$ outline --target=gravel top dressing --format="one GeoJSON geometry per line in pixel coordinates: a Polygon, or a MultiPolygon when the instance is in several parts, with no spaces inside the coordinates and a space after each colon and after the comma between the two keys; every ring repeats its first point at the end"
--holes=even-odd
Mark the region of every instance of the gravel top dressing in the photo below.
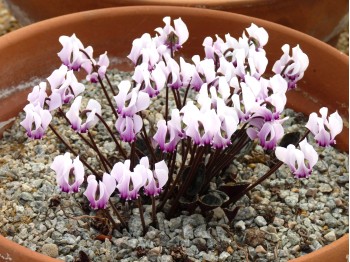
{"type": "MultiPolygon", "coordinates": [[[[190,213],[184,211],[177,217],[167,220],[162,212],[157,213],[157,227],[151,227],[151,205],[145,205],[145,217],[148,228],[146,235],[142,237],[142,228],[138,208],[131,203],[126,206],[121,204],[117,195],[112,196],[112,200],[128,222],[129,229],[111,230],[112,226],[99,212],[89,210],[88,201],[82,192],[72,195],[61,193],[57,185],[54,171],[49,169],[54,157],[67,151],[65,146],[59,142],[50,130],[42,141],[28,140],[24,129],[18,124],[24,117],[23,111],[0,141],[0,233],[9,239],[38,252],[67,261],[86,261],[86,256],[92,261],[285,261],[311,252],[338,239],[348,231],[348,193],[349,189],[348,156],[331,147],[323,149],[316,146],[320,157],[309,179],[296,180],[285,164],[273,175],[237,203],[241,207],[235,219],[230,224],[221,207],[202,215],[199,209],[190,213]]],[[[272,157],[265,154],[260,146],[251,143],[252,152],[248,154],[242,153],[224,172],[229,176],[236,176],[236,182],[252,182],[262,176],[269,169],[268,164],[272,157]]],[[[65,124],[59,124],[56,119],[65,121],[63,117],[55,117],[53,124],[66,138],[70,138],[74,147],[93,166],[98,166],[94,152],[86,147],[76,134],[65,124]]],[[[91,132],[98,142],[102,152],[115,162],[118,157],[115,146],[102,124],[98,124],[91,132]]],[[[304,129],[305,117],[301,114],[287,108],[284,114],[290,117],[285,123],[286,133],[304,129]]],[[[154,124],[158,119],[164,103],[161,99],[153,100],[149,110],[145,110],[145,124],[147,129],[155,128],[154,124]]],[[[93,97],[103,105],[103,116],[113,129],[114,124],[99,87],[88,86],[83,95],[93,97]]],[[[109,77],[114,87],[129,74],[114,71],[109,77]]],[[[123,144],[128,151],[128,144],[123,144]]],[[[313,143],[311,135],[308,140],[313,143]]]]}

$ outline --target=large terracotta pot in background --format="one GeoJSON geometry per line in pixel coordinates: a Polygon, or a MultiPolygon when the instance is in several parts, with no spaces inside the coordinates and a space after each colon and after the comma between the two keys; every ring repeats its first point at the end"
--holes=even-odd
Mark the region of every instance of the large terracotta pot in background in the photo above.
{"type": "Polygon", "coordinates": [[[328,42],[338,35],[347,23],[348,19],[349,4],[348,0],[253,0],[97,0],[86,0],[82,1],[62,0],[58,1],[54,0],[5,0],[10,10],[22,25],[26,25],[46,19],[66,14],[82,11],[102,8],[141,5],[152,5],[156,6],[163,5],[193,7],[227,11],[242,14],[259,18],[278,23],[303,32],[324,41],[328,42]]]}
{"type": "MultiPolygon", "coordinates": [[[[348,124],[348,99],[349,95],[348,82],[348,57],[326,44],[311,37],[291,29],[272,23],[258,19],[230,13],[200,9],[186,8],[152,7],[151,6],[115,8],[84,12],[60,17],[41,22],[15,31],[0,38],[0,70],[2,77],[0,84],[0,127],[5,122],[18,114],[26,103],[26,97],[32,86],[48,76],[56,68],[61,64],[56,54],[61,48],[58,39],[60,35],[69,35],[76,33],[85,45],[92,45],[97,55],[107,50],[113,66],[123,70],[132,69],[126,57],[130,50],[133,38],[139,37],[145,32],[151,32],[157,27],[162,25],[162,19],[166,14],[175,18],[181,16],[189,28],[190,35],[189,44],[184,46],[180,54],[188,58],[197,53],[203,56],[202,42],[205,36],[223,35],[228,33],[236,37],[240,36],[244,28],[248,27],[252,22],[265,28],[268,32],[270,37],[266,50],[270,63],[267,72],[270,72],[273,62],[282,55],[281,46],[286,43],[292,46],[299,44],[310,60],[310,65],[297,91],[288,93],[288,105],[298,111],[308,114],[313,111],[318,111],[320,107],[327,106],[332,111],[337,110],[348,124]]],[[[339,260],[327,259],[329,261],[345,261],[345,256],[348,252],[348,235],[336,242],[341,244],[341,248],[327,248],[337,250],[339,260]]],[[[348,152],[348,129],[347,126],[337,140],[337,147],[348,152]]],[[[9,254],[14,256],[21,251],[7,249],[9,245],[4,245],[0,237],[0,254],[9,254]]],[[[324,252],[319,251],[306,256],[307,261],[327,261],[318,258],[311,258],[316,254],[320,253],[325,256],[324,252]]],[[[24,261],[32,261],[28,259],[20,259],[24,261]]]]}

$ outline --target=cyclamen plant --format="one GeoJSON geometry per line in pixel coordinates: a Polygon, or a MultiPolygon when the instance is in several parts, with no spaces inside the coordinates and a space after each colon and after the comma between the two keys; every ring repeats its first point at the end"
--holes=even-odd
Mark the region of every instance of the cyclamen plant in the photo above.
{"type": "Polygon", "coordinates": [[[315,112],[310,115],[304,134],[285,134],[282,124],[287,118],[282,115],[287,101],[286,92],[296,88],[309,64],[308,58],[297,45],[290,56],[290,45],[282,46],[283,54],[273,67],[274,76],[268,78],[264,77],[268,61],[264,47],[268,41],[268,34],[264,29],[253,24],[237,40],[227,33],[224,40],[217,35],[215,40],[208,36],[203,42],[205,56],[202,60],[198,54],[189,61],[175,55],[189,38],[187,27],[181,18],[175,20],[172,27],[170,17],[164,17],[164,28],[157,28],[155,37],[147,33],[134,40],[128,57],[135,66],[132,81],[123,80],[115,91],[106,73],[109,65],[107,53],[100,55],[97,61],[93,58],[93,48],[84,46],[76,36],[61,36],[59,40],[63,47],[58,55],[63,64],[28,95],[29,104],[25,107],[26,117],[21,123],[31,139],[42,139],[48,126],[71,152],[56,157],[50,167],[55,171],[58,185],[64,193],[77,193],[82,186],[92,209],[107,209],[111,207],[123,226],[128,227],[116,207],[116,202],[137,201],[144,231],[146,227],[143,217],[142,203],[150,201],[153,207],[152,216],[155,223],[157,210],[164,210],[170,218],[180,209],[188,207],[192,210],[199,205],[203,212],[221,206],[229,218],[237,212],[237,208],[232,210],[236,201],[272,174],[285,162],[296,179],[309,178],[319,155],[306,139],[310,132],[320,147],[327,147],[336,144],[335,136],[342,131],[342,120],[337,111],[328,116],[328,108],[320,108],[321,118],[315,112]],[[217,179],[251,140],[256,140],[264,150],[274,150],[276,158],[272,163],[268,172],[252,184],[237,185],[226,179],[217,179]],[[86,144],[96,152],[100,167],[93,166],[73,149],[70,143],[59,133],[51,122],[53,116],[61,116],[86,144]],[[109,126],[103,115],[102,105],[96,100],[90,98],[85,109],[81,107],[85,86],[74,77],[76,71],[85,71],[87,81],[99,84],[113,113],[114,127],[109,126]],[[91,131],[99,122],[104,126],[116,145],[115,157],[124,160],[113,164],[101,151],[91,131]],[[157,120],[155,131],[145,125],[143,112],[165,92],[164,118],[157,120]],[[292,144],[285,144],[289,136],[295,139],[292,144]],[[50,95],[46,92],[48,83],[51,89],[50,95]],[[77,157],[72,161],[70,153],[77,157]],[[171,98],[175,107],[170,106],[171,98]]]}

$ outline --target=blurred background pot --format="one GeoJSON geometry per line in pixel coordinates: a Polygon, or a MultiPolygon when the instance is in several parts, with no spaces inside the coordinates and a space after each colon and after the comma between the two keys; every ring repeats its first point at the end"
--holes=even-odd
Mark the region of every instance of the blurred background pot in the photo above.
{"type": "MultiPolygon", "coordinates": [[[[59,17],[37,23],[0,37],[0,70],[2,77],[0,84],[0,128],[4,129],[23,108],[26,103],[26,98],[32,87],[45,78],[55,69],[59,67],[60,62],[56,54],[61,48],[58,40],[59,36],[76,34],[86,46],[93,46],[96,54],[102,53],[107,50],[113,67],[123,70],[130,70],[132,67],[126,56],[130,52],[132,41],[146,32],[152,33],[154,29],[162,24],[162,18],[167,15],[175,18],[181,16],[188,26],[190,34],[189,45],[185,45],[180,54],[186,58],[190,58],[195,54],[205,55],[202,46],[203,39],[207,36],[230,34],[236,37],[240,36],[243,30],[254,23],[265,28],[269,34],[269,42],[266,47],[267,56],[269,60],[269,67],[266,72],[271,72],[271,68],[275,60],[279,59],[282,54],[281,46],[286,43],[292,46],[299,44],[304,52],[309,55],[310,65],[297,90],[288,93],[288,106],[296,110],[308,114],[313,111],[318,111],[322,106],[326,106],[332,111],[337,110],[346,122],[343,132],[337,139],[337,148],[348,151],[348,107],[349,103],[348,62],[348,57],[326,44],[312,37],[286,27],[259,19],[226,12],[182,7],[175,8],[143,6],[141,7],[132,7],[114,8],[90,11],[59,17]]],[[[17,245],[12,245],[0,238],[0,254],[10,256],[15,261],[43,261],[23,257],[19,260],[15,260],[22,249],[17,249],[17,245]]],[[[338,259],[328,258],[328,261],[343,261],[348,251],[348,236],[334,242],[341,244],[342,248],[328,248],[326,253],[333,250],[337,253],[338,259]]],[[[327,261],[312,257],[310,261],[327,261]]],[[[304,259],[317,253],[308,254],[304,259]]],[[[323,259],[326,254],[321,252],[323,259]]]]}
{"type": "Polygon", "coordinates": [[[82,1],[62,0],[5,0],[10,10],[22,25],[26,25],[46,19],[66,14],[88,10],[112,7],[143,5],[157,6],[162,5],[192,7],[220,10],[242,14],[259,18],[278,23],[294,29],[298,30],[315,37],[323,41],[330,42],[342,31],[348,20],[349,1],[345,0],[339,0],[335,1],[331,0],[255,0],[97,0],[86,0],[82,1]]]}

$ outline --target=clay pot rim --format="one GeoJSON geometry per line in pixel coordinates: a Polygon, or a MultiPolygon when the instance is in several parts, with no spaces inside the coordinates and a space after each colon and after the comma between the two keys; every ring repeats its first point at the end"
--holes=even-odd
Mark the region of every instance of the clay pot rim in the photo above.
{"type": "MultiPolygon", "coordinates": [[[[0,41],[0,48],[6,47],[6,44],[10,46],[12,41],[18,41],[22,38],[25,38],[32,34],[33,31],[38,33],[49,30],[48,28],[56,27],[64,25],[69,26],[69,24],[84,20],[89,17],[93,18],[102,14],[108,14],[113,13],[114,15],[128,13],[131,11],[143,11],[147,10],[148,13],[157,12],[157,10],[165,10],[164,14],[172,12],[173,6],[144,6],[113,7],[91,10],[68,14],[48,19],[26,26],[2,36],[5,41],[0,41]]],[[[339,59],[345,64],[349,65],[349,57],[345,54],[339,51],[333,47],[315,38],[304,33],[288,27],[272,22],[258,18],[248,16],[235,13],[218,10],[202,9],[191,7],[183,7],[177,6],[176,9],[181,10],[185,13],[193,13],[194,16],[204,16],[211,13],[216,13],[222,17],[229,17],[233,16],[240,20],[257,23],[263,27],[269,27],[269,30],[282,31],[289,35],[293,34],[297,37],[304,38],[313,45],[318,45],[322,50],[322,51],[330,53],[339,59]]],[[[255,2],[257,0],[250,0],[251,2],[255,2]]]]}

